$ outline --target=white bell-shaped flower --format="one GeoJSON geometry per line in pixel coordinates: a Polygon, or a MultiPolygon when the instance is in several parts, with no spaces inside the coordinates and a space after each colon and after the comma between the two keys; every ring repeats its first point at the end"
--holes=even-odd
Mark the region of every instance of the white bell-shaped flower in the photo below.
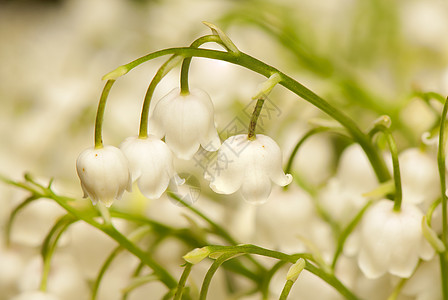
{"type": "Polygon", "coordinates": [[[282,154],[280,148],[274,140],[267,136],[260,134],[256,135],[255,139],[249,141],[247,133],[228,138],[223,144],[218,152],[217,161],[211,172],[205,174],[206,179],[210,181],[210,186],[213,191],[223,194],[230,194],[235,192],[241,188],[242,195],[248,202],[259,204],[266,202],[271,192],[271,181],[281,186],[285,186],[292,182],[292,175],[283,173],[282,166],[282,154]]]}
{"type": "Polygon", "coordinates": [[[83,151],[79,156],[76,163],[77,171],[85,197],[90,197],[94,205],[99,201],[103,203],[106,207],[110,207],[115,199],[120,200],[125,189],[131,192],[131,177],[127,160],[121,150],[113,146],[108,145],[101,148],[89,148],[83,151]]]}
{"type": "Polygon", "coordinates": [[[168,147],[164,142],[152,135],[150,135],[146,138],[130,137],[126,139],[121,143],[120,147],[129,162],[130,168],[132,175],[132,181],[137,181],[138,186],[143,195],[150,199],[158,199],[168,187],[171,178],[176,175],[173,164],[173,156],[170,149],[168,147]]]}
{"type": "Polygon", "coordinates": [[[187,160],[192,158],[199,148],[200,144],[206,151],[214,151],[218,150],[221,144],[214,122],[214,111],[213,104],[207,93],[199,89],[191,89],[190,93],[186,95],[182,95],[179,88],[175,88],[158,102],[155,107],[150,120],[149,132],[159,138],[165,137],[165,142],[177,157],[187,160]]]}
{"type": "Polygon", "coordinates": [[[407,278],[411,276],[420,258],[427,260],[431,259],[434,254],[434,250],[425,239],[422,232],[421,226],[423,214],[415,205],[403,202],[399,212],[393,210],[394,202],[387,200],[381,200],[370,208],[363,217],[360,229],[360,246],[358,260],[358,265],[366,277],[372,279],[377,278],[388,272],[392,274],[403,278],[407,278]]]}

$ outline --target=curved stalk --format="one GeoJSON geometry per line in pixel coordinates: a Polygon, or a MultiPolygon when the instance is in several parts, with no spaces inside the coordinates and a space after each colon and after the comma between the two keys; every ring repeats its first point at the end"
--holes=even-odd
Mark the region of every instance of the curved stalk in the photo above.
{"type": "MultiPolygon", "coordinates": [[[[448,98],[447,98],[444,105],[440,123],[439,139],[438,156],[437,155],[439,175],[441,186],[441,193],[442,197],[441,201],[442,211],[442,234],[441,239],[445,246],[445,249],[448,249],[448,227],[447,205],[448,199],[446,193],[446,160],[445,162],[447,136],[446,131],[446,121],[448,109],[448,98]]],[[[442,285],[442,291],[443,299],[448,300],[448,250],[443,253],[439,253],[440,261],[442,285]]]]}
{"type": "Polygon", "coordinates": [[[301,84],[285,74],[261,61],[242,52],[237,53],[220,51],[205,49],[198,49],[187,47],[180,47],[178,48],[170,48],[154,52],[137,59],[118,68],[124,68],[127,72],[145,62],[161,56],[173,54],[180,55],[184,57],[201,57],[215,59],[229,62],[251,70],[264,76],[269,77],[276,72],[280,74],[281,80],[279,83],[289,90],[315,106],[330,116],[337,121],[347,129],[354,139],[364,150],[370,162],[379,181],[384,182],[390,179],[390,175],[383,158],[380,155],[367,135],[361,131],[354,121],[310,90],[301,84]]]}
{"type": "Polygon", "coordinates": [[[105,108],[107,100],[110,90],[115,82],[115,80],[108,80],[106,83],[101,95],[100,100],[98,106],[95,123],[95,132],[94,136],[95,148],[102,148],[103,146],[102,135],[102,127],[104,115],[105,108]]]}

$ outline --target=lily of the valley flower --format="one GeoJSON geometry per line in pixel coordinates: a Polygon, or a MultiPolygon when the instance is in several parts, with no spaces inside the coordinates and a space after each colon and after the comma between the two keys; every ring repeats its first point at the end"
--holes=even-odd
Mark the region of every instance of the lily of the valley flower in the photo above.
{"type": "Polygon", "coordinates": [[[77,171],[85,197],[90,197],[94,205],[99,201],[103,203],[106,207],[110,207],[115,199],[120,200],[125,189],[131,192],[131,178],[127,159],[119,149],[113,146],[108,145],[101,148],[89,148],[83,151],[79,156],[76,163],[77,171]]]}
{"type": "Polygon", "coordinates": [[[123,141],[120,147],[129,162],[130,168],[132,175],[132,181],[137,181],[138,186],[143,195],[150,199],[158,199],[167,188],[171,178],[176,175],[173,164],[173,157],[171,152],[167,145],[162,141],[154,136],[150,135],[146,138],[130,137],[123,141]]]}
{"type": "Polygon", "coordinates": [[[200,144],[206,151],[217,151],[221,144],[217,131],[214,124],[214,111],[213,104],[207,93],[199,89],[192,89],[189,94],[184,95],[180,93],[180,88],[175,88],[158,102],[155,107],[150,122],[151,126],[149,128],[150,133],[159,138],[165,137],[165,142],[178,158],[187,160],[192,158],[199,148],[200,144]]]}
{"type": "Polygon", "coordinates": [[[415,205],[404,202],[399,212],[393,210],[394,202],[387,200],[381,200],[368,210],[364,216],[361,224],[360,251],[358,258],[358,265],[366,277],[371,279],[380,277],[387,272],[403,278],[407,278],[411,276],[420,258],[427,260],[431,259],[434,254],[434,251],[425,239],[422,233],[421,224],[423,214],[415,205]]]}
{"type": "Polygon", "coordinates": [[[217,161],[216,166],[212,173],[205,173],[206,179],[210,181],[210,186],[213,191],[223,194],[230,194],[235,192],[240,189],[244,198],[249,202],[256,204],[260,204],[266,202],[271,192],[271,181],[281,186],[285,186],[292,182],[292,175],[283,173],[282,166],[282,156],[281,151],[276,142],[269,137],[264,135],[258,134],[255,139],[249,140],[247,134],[242,134],[228,138],[223,144],[218,152],[217,161]]]}

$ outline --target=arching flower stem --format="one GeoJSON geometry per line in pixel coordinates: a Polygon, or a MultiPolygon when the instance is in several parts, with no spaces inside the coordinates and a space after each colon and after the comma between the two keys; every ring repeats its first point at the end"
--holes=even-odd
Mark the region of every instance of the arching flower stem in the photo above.
{"type": "Polygon", "coordinates": [[[265,100],[263,99],[265,98],[261,98],[259,99],[258,99],[251,117],[250,124],[249,123],[248,138],[250,140],[254,140],[255,138],[255,131],[258,119],[260,114],[265,100]]]}
{"type": "MultiPolygon", "coordinates": [[[[181,93],[183,95],[188,95],[189,93],[189,85],[188,80],[189,70],[192,59],[191,55],[190,57],[186,57],[183,61],[181,69],[180,81],[181,93]]],[[[215,42],[221,45],[225,48],[225,47],[221,40],[219,36],[215,35],[207,35],[197,39],[191,43],[190,48],[198,48],[202,45],[209,42],[215,42]]]]}
{"type": "MultiPolygon", "coordinates": [[[[390,174],[383,159],[375,148],[369,137],[363,132],[359,128],[354,121],[310,90],[290,77],[275,68],[244,53],[232,53],[221,51],[205,49],[200,49],[188,47],[181,47],[177,48],[170,48],[154,52],[139,58],[129,63],[119,67],[120,71],[124,69],[126,73],[145,62],[161,56],[173,54],[179,55],[185,57],[201,57],[226,61],[249,69],[266,77],[269,77],[275,73],[279,73],[281,80],[279,83],[292,92],[301,97],[332,117],[347,129],[354,139],[364,150],[372,165],[377,177],[380,182],[384,182],[390,179],[390,174]]],[[[108,74],[104,75],[107,79],[108,74]]]]}
{"type": "Polygon", "coordinates": [[[101,148],[103,147],[102,136],[102,127],[104,115],[105,108],[107,100],[110,90],[115,82],[116,81],[112,79],[107,81],[101,95],[97,111],[95,125],[95,131],[94,138],[95,148],[101,148]]]}
{"type": "Polygon", "coordinates": [[[393,167],[393,176],[395,189],[394,200],[394,206],[393,210],[397,212],[401,211],[402,195],[402,189],[401,176],[398,157],[398,152],[396,144],[392,134],[389,128],[385,124],[379,123],[369,132],[369,136],[373,137],[377,132],[383,133],[389,147],[392,159],[393,167]]]}
{"type": "Polygon", "coordinates": [[[144,102],[142,108],[140,125],[139,134],[139,138],[143,139],[148,137],[148,122],[150,106],[151,100],[154,93],[155,89],[158,84],[168,72],[178,64],[182,57],[174,55],[164,63],[159,69],[156,74],[153,78],[149,86],[145,95],[144,102]]]}
{"type": "MultiPolygon", "coordinates": [[[[448,96],[445,101],[441,117],[440,124],[439,139],[438,156],[437,156],[442,198],[441,200],[442,212],[442,234],[441,239],[444,244],[446,249],[448,249],[448,226],[447,205],[448,199],[446,193],[446,148],[447,135],[446,132],[446,121],[448,109],[448,96]]],[[[448,250],[444,251],[446,252],[440,254],[440,262],[442,282],[442,287],[443,299],[448,299],[448,250]]]]}

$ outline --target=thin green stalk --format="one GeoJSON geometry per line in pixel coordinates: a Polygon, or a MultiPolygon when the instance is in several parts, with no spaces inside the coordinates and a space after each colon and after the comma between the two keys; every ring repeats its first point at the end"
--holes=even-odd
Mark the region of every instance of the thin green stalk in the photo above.
{"type": "Polygon", "coordinates": [[[177,60],[179,56],[174,55],[164,63],[159,69],[156,74],[153,78],[146,92],[142,108],[140,125],[139,132],[139,138],[143,139],[148,137],[148,121],[150,108],[150,104],[156,87],[167,73],[174,67],[177,65],[177,60]]]}
{"type": "Polygon", "coordinates": [[[14,208],[10,214],[5,226],[5,234],[6,246],[9,247],[11,242],[11,234],[12,226],[14,222],[15,218],[19,212],[32,202],[38,199],[35,195],[31,195],[31,196],[27,198],[16,207],[14,208]]]}
{"type": "Polygon", "coordinates": [[[231,252],[227,252],[216,259],[212,265],[207,272],[205,277],[201,288],[199,300],[205,300],[207,296],[208,289],[210,285],[212,279],[214,275],[218,269],[225,261],[229,259],[237,253],[231,252]]]}
{"type": "Polygon", "coordinates": [[[441,273],[442,291],[443,299],[448,300],[448,232],[447,202],[448,201],[446,193],[446,167],[445,162],[447,134],[446,133],[446,121],[448,109],[448,98],[447,98],[444,105],[440,122],[439,142],[438,153],[438,165],[439,175],[441,186],[441,192],[442,198],[441,202],[442,206],[442,234],[441,239],[445,246],[446,251],[439,254],[440,260],[441,273]]]}
{"type": "Polygon", "coordinates": [[[185,57],[202,57],[226,61],[244,67],[262,75],[268,77],[277,72],[281,78],[280,84],[289,90],[315,106],[330,116],[344,126],[352,136],[356,142],[358,142],[365,152],[372,166],[379,181],[384,182],[390,179],[390,175],[384,160],[378,152],[367,135],[361,131],[354,121],[320,97],[290,77],[271,66],[248,55],[241,52],[228,52],[205,49],[196,49],[188,47],[181,47],[166,49],[154,52],[139,58],[118,68],[124,69],[128,72],[139,65],[150,60],[164,55],[175,54],[185,57]]]}
{"type": "Polygon", "coordinates": [[[182,297],[183,290],[186,283],[188,277],[191,271],[191,269],[193,265],[187,262],[185,265],[184,270],[179,281],[175,295],[173,300],[180,300],[182,297]]]}
{"type": "MultiPolygon", "coordinates": [[[[186,95],[190,94],[189,93],[189,84],[188,79],[190,64],[191,66],[192,57],[186,57],[183,62],[181,69],[180,82],[181,94],[186,95]]],[[[191,43],[190,48],[198,48],[202,45],[209,42],[215,42],[221,45],[225,48],[219,36],[215,35],[208,35],[199,38],[191,43]]]]}
{"type": "MultiPolygon", "coordinates": [[[[238,243],[223,227],[218,224],[201,212],[192,206],[191,205],[187,205],[179,196],[169,191],[167,193],[168,197],[169,196],[183,204],[185,207],[200,217],[205,221],[213,228],[216,233],[222,237],[228,242],[233,245],[237,245],[238,243]]],[[[260,271],[265,272],[266,270],[261,264],[251,257],[249,256],[248,258],[260,271]]]]}
{"type": "Polygon", "coordinates": [[[41,281],[40,286],[40,290],[44,292],[47,290],[47,282],[50,271],[51,265],[51,261],[58,242],[63,233],[67,230],[70,225],[77,221],[73,216],[69,215],[65,215],[59,219],[51,229],[45,238],[42,245],[41,254],[43,261],[43,268],[41,281]]]}
{"type": "Polygon", "coordinates": [[[287,280],[285,284],[283,289],[279,298],[279,300],[285,300],[287,299],[291,289],[294,283],[295,282],[291,280],[287,280]]]}
{"type": "Polygon", "coordinates": [[[393,166],[393,176],[395,189],[394,198],[394,206],[393,210],[398,213],[401,209],[402,199],[402,191],[401,174],[399,165],[398,152],[397,146],[392,134],[388,127],[381,124],[377,124],[369,133],[369,136],[373,137],[376,132],[382,132],[384,135],[388,144],[391,155],[393,166]]]}
{"type": "Polygon", "coordinates": [[[160,280],[164,284],[169,288],[173,288],[177,285],[177,281],[172,277],[170,273],[155,261],[149,254],[144,252],[122,234],[111,224],[101,224],[95,221],[94,216],[98,214],[93,209],[91,214],[86,214],[86,211],[80,211],[68,203],[73,201],[73,199],[57,195],[50,189],[42,188],[47,190],[42,194],[36,191],[34,191],[36,197],[41,198],[50,198],[54,200],[63,208],[74,217],[87,223],[100,230],[116,241],[124,248],[139,258],[144,263],[153,270],[156,275],[160,280]]]}
{"type": "Polygon", "coordinates": [[[345,242],[348,237],[356,227],[359,222],[362,218],[363,215],[373,202],[369,201],[357,214],[340,235],[338,240],[336,252],[335,252],[331,266],[332,270],[334,270],[338,259],[343,250],[345,243],[345,242]]]}
{"type": "MultiPolygon", "coordinates": [[[[292,263],[296,263],[299,258],[314,262],[313,256],[307,253],[289,255],[284,253],[249,244],[244,245],[232,246],[223,246],[215,245],[207,246],[211,253],[222,253],[222,255],[229,253],[233,253],[233,255],[239,253],[254,254],[273,258],[292,263]]],[[[359,300],[359,298],[355,295],[341,282],[332,274],[310,263],[306,263],[305,269],[322,279],[334,288],[347,299],[352,300],[359,300]]]]}
{"type": "Polygon", "coordinates": [[[250,124],[249,123],[248,138],[250,140],[254,140],[255,138],[255,131],[258,119],[260,114],[265,100],[263,98],[259,98],[261,99],[258,99],[251,117],[250,124]]]}
{"type": "Polygon", "coordinates": [[[91,295],[91,300],[93,300],[97,299],[98,291],[102,280],[107,270],[108,269],[115,258],[120,252],[120,250],[122,250],[121,246],[117,246],[108,256],[107,258],[101,267],[99,272],[93,285],[91,295]]]}
{"type": "Polygon", "coordinates": [[[105,108],[107,100],[110,90],[115,82],[115,80],[108,80],[106,83],[101,95],[97,111],[95,125],[95,132],[94,136],[95,148],[102,148],[103,146],[102,135],[102,128],[105,108]]]}
{"type": "Polygon", "coordinates": [[[269,296],[269,286],[273,276],[282,266],[286,264],[286,262],[284,261],[279,261],[267,272],[263,280],[263,282],[261,286],[262,299],[264,300],[268,300],[269,296]]]}
{"type": "Polygon", "coordinates": [[[325,132],[330,130],[330,128],[320,127],[316,128],[314,128],[310,130],[303,136],[301,138],[294,148],[289,158],[286,166],[285,171],[286,174],[290,174],[291,172],[292,167],[293,163],[298,151],[303,144],[312,136],[318,133],[325,132]]]}
{"type": "Polygon", "coordinates": [[[395,287],[392,293],[391,294],[387,299],[388,300],[396,300],[400,294],[402,289],[408,280],[408,278],[402,278],[399,282],[395,287]]]}
{"type": "Polygon", "coordinates": [[[135,289],[150,282],[152,282],[157,281],[158,277],[153,274],[149,274],[147,275],[141,276],[137,278],[133,278],[132,282],[126,287],[122,290],[123,295],[126,294],[128,294],[135,289]]]}

